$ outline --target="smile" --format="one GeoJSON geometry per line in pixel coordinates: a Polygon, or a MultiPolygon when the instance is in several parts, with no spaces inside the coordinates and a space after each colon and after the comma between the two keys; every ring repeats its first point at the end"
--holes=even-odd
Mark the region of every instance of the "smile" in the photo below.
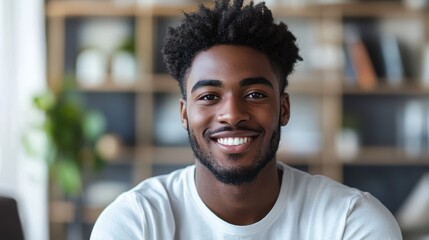
{"type": "Polygon", "coordinates": [[[234,146],[241,145],[246,143],[250,141],[251,139],[251,137],[229,137],[227,138],[219,138],[218,137],[217,142],[223,145],[234,146]]]}

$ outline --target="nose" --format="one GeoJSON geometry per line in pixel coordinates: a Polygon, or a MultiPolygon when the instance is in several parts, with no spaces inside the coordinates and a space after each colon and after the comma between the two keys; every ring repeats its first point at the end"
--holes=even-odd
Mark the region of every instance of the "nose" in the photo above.
{"type": "Polygon", "coordinates": [[[250,119],[250,115],[248,110],[243,102],[237,98],[231,97],[232,98],[224,99],[224,103],[219,110],[217,118],[219,122],[223,124],[227,124],[231,126],[235,126],[242,122],[246,122],[250,119]]]}

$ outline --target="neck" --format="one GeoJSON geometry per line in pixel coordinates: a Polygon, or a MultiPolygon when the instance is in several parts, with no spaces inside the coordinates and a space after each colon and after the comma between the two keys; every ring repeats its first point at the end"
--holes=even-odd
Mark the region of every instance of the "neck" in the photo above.
{"type": "Polygon", "coordinates": [[[281,175],[281,171],[277,169],[276,161],[274,160],[266,165],[252,182],[236,185],[225,184],[218,181],[210,171],[196,160],[196,186],[198,193],[202,200],[212,212],[225,221],[237,225],[246,225],[254,223],[265,217],[273,207],[276,201],[280,191],[281,175]]]}

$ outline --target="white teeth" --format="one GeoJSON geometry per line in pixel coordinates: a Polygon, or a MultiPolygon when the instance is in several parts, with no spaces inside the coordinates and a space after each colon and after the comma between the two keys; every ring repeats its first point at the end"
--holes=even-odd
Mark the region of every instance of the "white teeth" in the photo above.
{"type": "Polygon", "coordinates": [[[250,141],[252,139],[249,137],[237,137],[233,138],[219,138],[218,137],[217,142],[224,145],[228,145],[232,146],[241,145],[246,143],[250,141]]]}

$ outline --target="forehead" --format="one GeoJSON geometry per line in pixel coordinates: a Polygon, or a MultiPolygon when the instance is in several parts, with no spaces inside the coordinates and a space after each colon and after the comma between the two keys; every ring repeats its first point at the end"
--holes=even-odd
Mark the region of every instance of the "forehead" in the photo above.
{"type": "Polygon", "coordinates": [[[268,57],[264,54],[248,47],[231,45],[217,45],[197,54],[193,61],[186,81],[187,91],[197,82],[201,80],[212,79],[223,81],[225,84],[229,84],[239,83],[240,80],[247,78],[262,77],[270,81],[274,88],[278,88],[279,84],[277,78],[269,61],[268,57]]]}

